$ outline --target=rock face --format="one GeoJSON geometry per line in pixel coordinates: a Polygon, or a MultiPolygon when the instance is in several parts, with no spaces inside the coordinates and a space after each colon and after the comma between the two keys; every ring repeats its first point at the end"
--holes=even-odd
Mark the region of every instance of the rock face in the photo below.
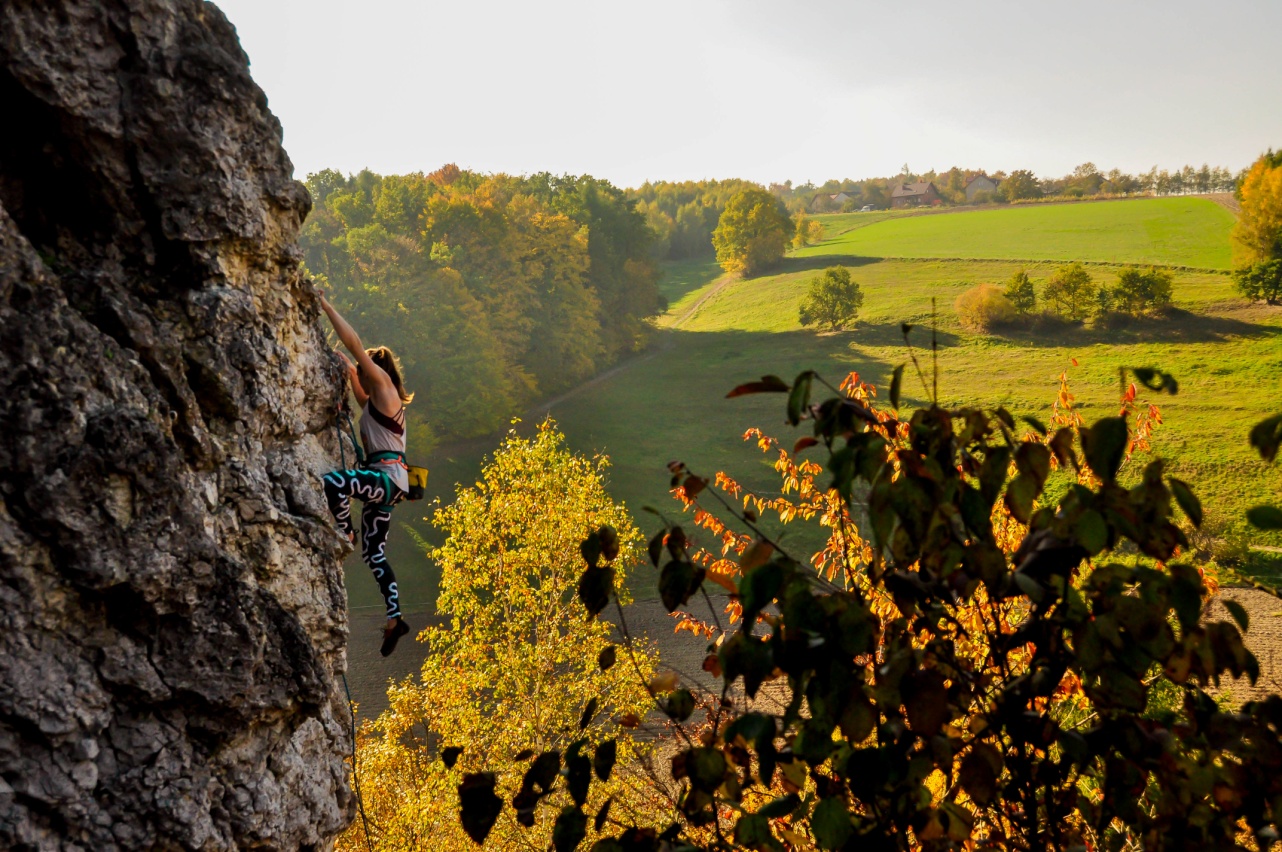
{"type": "Polygon", "coordinates": [[[300,272],[294,237],[311,204],[281,147],[281,130],[251,78],[233,29],[215,6],[195,0],[0,2],[0,612],[0,849],[325,848],[355,810],[342,761],[349,749],[347,708],[334,681],[345,666],[346,602],[339,566],[344,547],[331,529],[317,475],[332,464],[335,377],[314,293],[300,272]]]}

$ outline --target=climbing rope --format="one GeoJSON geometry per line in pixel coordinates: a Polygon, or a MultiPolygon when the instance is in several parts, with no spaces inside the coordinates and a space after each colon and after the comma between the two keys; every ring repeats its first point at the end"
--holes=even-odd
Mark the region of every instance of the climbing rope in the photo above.
{"type": "MultiPolygon", "coordinates": [[[[373,848],[368,821],[360,786],[358,768],[356,726],[354,705],[345,673],[341,674],[347,699],[350,721],[353,788],[357,798],[359,812],[362,822],[365,844],[368,852],[373,852],[373,848]]],[[[348,469],[342,429],[339,423],[339,418],[345,418],[353,446],[354,456],[358,466],[363,462],[361,445],[357,440],[347,405],[348,384],[346,371],[343,371],[341,380],[342,386],[342,400],[336,407],[335,429],[342,469],[348,469]]]]}
{"type": "Polygon", "coordinates": [[[362,821],[366,846],[369,852],[374,852],[370,836],[369,825],[363,802],[360,786],[357,765],[356,732],[356,727],[353,702],[346,678],[343,672],[342,677],[348,703],[349,714],[351,721],[351,737],[352,749],[351,753],[353,769],[353,784],[358,802],[358,808],[362,821]]]}

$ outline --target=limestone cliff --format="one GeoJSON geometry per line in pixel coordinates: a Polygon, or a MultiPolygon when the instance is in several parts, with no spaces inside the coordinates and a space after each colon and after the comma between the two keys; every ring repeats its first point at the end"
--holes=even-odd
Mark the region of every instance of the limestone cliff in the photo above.
{"type": "Polygon", "coordinates": [[[346,617],[338,538],[330,528],[317,476],[330,462],[334,377],[312,290],[300,273],[294,237],[311,204],[281,147],[281,129],[251,77],[234,31],[217,7],[196,0],[0,1],[0,594],[0,849],[323,848],[354,811],[342,760],[348,749],[346,709],[334,681],[345,664],[346,617]]]}

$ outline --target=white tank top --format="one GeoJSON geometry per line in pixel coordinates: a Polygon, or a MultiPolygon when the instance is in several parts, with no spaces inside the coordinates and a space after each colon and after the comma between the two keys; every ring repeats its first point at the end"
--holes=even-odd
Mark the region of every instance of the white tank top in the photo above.
{"type": "Polygon", "coordinates": [[[408,473],[403,457],[406,450],[405,411],[403,405],[394,417],[389,417],[374,406],[369,398],[362,409],[360,424],[360,438],[367,456],[381,452],[392,451],[402,453],[402,459],[387,459],[367,464],[369,469],[383,471],[402,492],[409,492],[408,473]]]}

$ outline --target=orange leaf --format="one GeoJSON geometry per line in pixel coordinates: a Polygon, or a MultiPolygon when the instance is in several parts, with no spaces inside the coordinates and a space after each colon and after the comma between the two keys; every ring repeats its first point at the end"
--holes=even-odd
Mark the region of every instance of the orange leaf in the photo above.
{"type": "Polygon", "coordinates": [[[737,585],[726,575],[714,572],[708,572],[705,576],[707,579],[717,584],[725,589],[731,594],[738,594],[737,585]]]}
{"type": "Polygon", "coordinates": [[[816,445],[819,443],[815,437],[805,436],[798,440],[794,446],[793,453],[795,455],[803,450],[816,445]]]}

